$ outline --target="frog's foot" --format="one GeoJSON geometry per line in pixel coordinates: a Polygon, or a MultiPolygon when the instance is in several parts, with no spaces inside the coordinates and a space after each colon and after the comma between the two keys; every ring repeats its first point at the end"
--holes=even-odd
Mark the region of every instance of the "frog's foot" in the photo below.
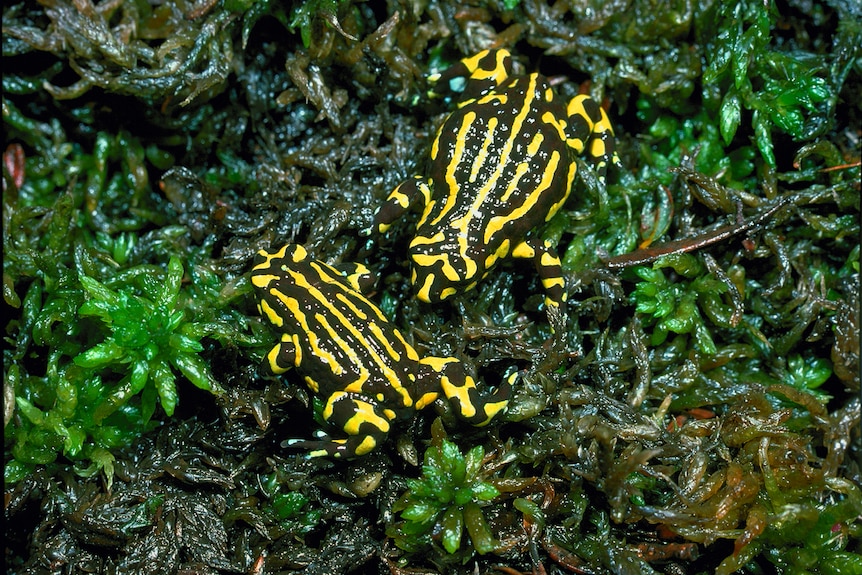
{"type": "Polygon", "coordinates": [[[319,440],[305,440],[293,439],[283,442],[283,446],[309,449],[308,457],[330,456],[340,458],[350,458],[367,454],[384,441],[390,429],[390,423],[395,417],[395,413],[382,407],[363,395],[351,392],[335,392],[327,399],[322,412],[323,417],[332,427],[345,431],[347,438],[332,438],[322,431],[315,433],[319,440]]]}
{"type": "Polygon", "coordinates": [[[339,458],[353,458],[368,452],[376,446],[377,442],[373,440],[370,449],[368,436],[352,436],[344,439],[331,437],[323,431],[314,433],[318,440],[288,439],[281,443],[281,447],[307,450],[306,458],[326,457],[339,458]]]}

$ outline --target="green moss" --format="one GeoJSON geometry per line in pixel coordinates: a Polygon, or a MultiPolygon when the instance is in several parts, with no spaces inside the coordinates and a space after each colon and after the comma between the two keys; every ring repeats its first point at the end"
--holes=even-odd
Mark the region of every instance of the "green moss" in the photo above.
{"type": "MultiPolygon", "coordinates": [[[[11,135],[32,145],[31,154],[6,155],[18,164],[22,177],[15,190],[5,190],[4,279],[9,278],[6,302],[20,311],[6,330],[17,346],[3,351],[18,414],[4,428],[11,454],[6,463],[6,483],[17,483],[38,465],[55,463],[61,456],[73,464],[79,474],[90,475],[102,469],[111,482],[111,450],[130,445],[137,437],[155,427],[154,414],[160,405],[165,416],[172,415],[179,401],[177,376],[217,395],[223,391],[201,354],[210,341],[246,342],[244,317],[227,308],[227,300],[213,286],[213,277],[190,262],[188,274],[174,246],[151,235],[146,246],[142,246],[139,231],[163,219],[169,205],[152,194],[148,158],[154,158],[164,168],[172,160],[155,146],[144,147],[140,140],[123,131],[114,137],[99,131],[90,151],[64,141],[65,133],[59,124],[45,125],[27,120],[19,111],[12,110],[11,135]]],[[[185,228],[162,228],[161,238],[189,234],[185,228]]],[[[182,257],[199,257],[192,251],[182,257]]]]}
{"type": "Polygon", "coordinates": [[[491,532],[481,507],[501,494],[491,483],[483,480],[484,449],[477,445],[465,455],[461,453],[456,445],[444,438],[439,443],[431,446],[425,452],[421,479],[407,479],[409,488],[392,507],[393,513],[400,513],[401,521],[394,522],[387,527],[387,533],[399,548],[412,552],[418,552],[437,542],[450,554],[459,552],[465,530],[473,549],[480,554],[490,553],[499,545],[491,532]]]}

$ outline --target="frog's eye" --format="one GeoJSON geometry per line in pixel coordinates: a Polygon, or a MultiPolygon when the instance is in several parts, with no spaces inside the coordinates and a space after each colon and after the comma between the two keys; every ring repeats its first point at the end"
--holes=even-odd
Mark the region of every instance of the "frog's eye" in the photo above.
{"type": "Polygon", "coordinates": [[[452,93],[459,94],[463,93],[467,84],[467,80],[464,76],[460,76],[455,78],[450,79],[448,83],[448,88],[452,93]]]}

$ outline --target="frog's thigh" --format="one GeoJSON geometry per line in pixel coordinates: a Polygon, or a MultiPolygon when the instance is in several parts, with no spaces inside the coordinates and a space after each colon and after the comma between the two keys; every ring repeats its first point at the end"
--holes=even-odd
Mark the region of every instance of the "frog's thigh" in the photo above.
{"type": "Polygon", "coordinates": [[[513,247],[512,256],[517,258],[532,259],[546,294],[545,303],[546,307],[562,307],[566,299],[565,283],[560,260],[554,248],[548,243],[534,239],[529,239],[513,247]]]}
{"type": "Polygon", "coordinates": [[[344,431],[349,436],[344,440],[335,440],[322,447],[331,455],[351,457],[368,453],[380,444],[386,437],[390,429],[390,421],[395,418],[395,413],[382,407],[367,397],[359,394],[348,392],[335,392],[327,400],[322,414],[327,423],[344,431]]]}
{"type": "Polygon", "coordinates": [[[511,382],[508,380],[502,384],[492,393],[483,396],[479,392],[474,379],[465,372],[463,362],[455,358],[449,357],[425,357],[420,362],[431,367],[439,376],[441,389],[453,407],[460,418],[476,426],[482,426],[488,424],[493,418],[507,407],[511,391],[511,382]]]}
{"type": "Polygon", "coordinates": [[[351,262],[343,262],[331,265],[331,267],[338,271],[342,278],[355,290],[361,293],[367,293],[372,290],[375,285],[377,280],[377,276],[363,264],[351,262]]]}

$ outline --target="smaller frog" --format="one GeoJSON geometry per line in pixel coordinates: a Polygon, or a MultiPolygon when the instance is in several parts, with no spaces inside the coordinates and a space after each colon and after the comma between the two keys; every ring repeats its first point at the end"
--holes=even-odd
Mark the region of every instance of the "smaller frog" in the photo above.
{"type": "Polygon", "coordinates": [[[346,437],[334,438],[324,434],[317,440],[289,440],[289,445],[310,449],[309,456],[355,457],[369,453],[383,442],[395,421],[406,419],[444,395],[462,419],[476,426],[484,426],[506,409],[516,373],[502,382],[492,394],[481,396],[473,377],[466,372],[464,363],[455,357],[421,357],[396,327],[390,323],[378,307],[360,292],[372,283],[369,270],[360,264],[332,265],[310,258],[303,246],[290,244],[273,253],[259,251],[250,280],[260,292],[259,311],[281,334],[280,340],[265,357],[264,370],[278,375],[294,367],[302,374],[308,388],[323,401],[322,417],[331,426],[344,432],[346,437]]]}
{"type": "Polygon", "coordinates": [[[532,259],[544,286],[546,307],[561,307],[567,296],[559,257],[553,247],[531,233],[557,213],[571,192],[577,169],[575,157],[582,155],[592,164],[602,181],[608,164],[619,162],[614,150],[613,130],[605,112],[595,101],[582,94],[566,103],[556,96],[547,79],[536,73],[512,77],[512,57],[506,49],[486,50],[459,62],[441,74],[429,78],[441,94],[448,92],[461,96],[461,100],[439,129],[432,145],[426,175],[412,178],[395,188],[377,211],[370,231],[384,233],[413,206],[420,205],[423,211],[408,249],[411,266],[411,280],[418,300],[435,303],[473,289],[501,259],[508,257],[532,259]]]}

